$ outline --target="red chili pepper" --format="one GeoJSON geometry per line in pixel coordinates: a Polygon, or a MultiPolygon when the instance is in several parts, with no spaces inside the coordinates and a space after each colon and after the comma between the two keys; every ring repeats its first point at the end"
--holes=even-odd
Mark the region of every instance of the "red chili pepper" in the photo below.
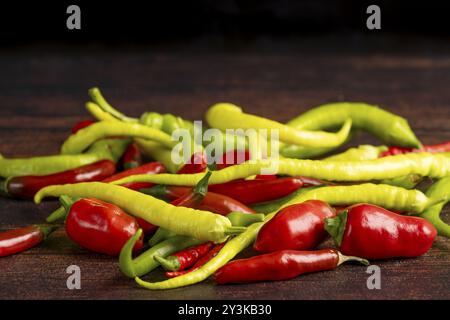
{"type": "Polygon", "coordinates": [[[204,172],[207,168],[207,160],[205,155],[204,152],[197,152],[192,155],[190,160],[189,163],[185,164],[182,168],[178,170],[177,174],[190,174],[204,172]]]}
{"type": "MultiPolygon", "coordinates": [[[[232,211],[236,211],[244,213],[255,213],[255,211],[244,204],[230,197],[216,193],[208,191],[203,198],[203,199],[198,208],[204,210],[210,211],[222,215],[226,215],[232,211]]],[[[166,198],[170,200],[175,200],[189,193],[193,189],[189,187],[158,185],[148,189],[142,189],[139,191],[160,198],[166,198]]]]}
{"type": "Polygon", "coordinates": [[[382,157],[402,154],[411,153],[426,152],[435,153],[450,152],[450,141],[439,144],[433,145],[424,145],[421,149],[411,148],[398,147],[392,146],[388,148],[389,149],[380,153],[380,157],[382,157]]]}
{"type": "MultiPolygon", "coordinates": [[[[122,248],[129,238],[135,234],[139,228],[139,226],[135,218],[129,215],[117,206],[97,199],[89,198],[84,198],[74,202],[69,197],[61,196],[60,200],[65,208],[68,212],[65,228],[68,235],[72,240],[82,247],[97,252],[115,256],[119,255],[122,248]]],[[[141,237],[134,247],[134,251],[140,250],[143,246],[143,237],[141,237]]]]}
{"type": "Polygon", "coordinates": [[[318,245],[326,238],[327,233],[324,229],[324,224],[325,218],[335,217],[336,211],[326,203],[318,200],[310,200],[302,203],[296,204],[286,207],[280,211],[268,222],[260,229],[253,247],[257,252],[271,252],[288,249],[295,250],[307,250],[315,248],[318,245]]]}
{"type": "Polygon", "coordinates": [[[143,234],[146,235],[154,233],[158,228],[158,226],[152,224],[141,218],[136,217],[136,220],[139,226],[143,231],[143,234]]]}
{"type": "Polygon", "coordinates": [[[250,155],[249,151],[245,150],[232,150],[223,154],[219,164],[218,162],[216,165],[216,169],[219,170],[223,169],[230,166],[242,163],[249,160],[250,159],[250,155]]]}
{"type": "Polygon", "coordinates": [[[180,251],[165,258],[158,256],[153,257],[162,265],[165,270],[176,271],[182,271],[191,266],[195,263],[202,257],[209,252],[214,245],[214,242],[207,242],[180,251]]]}
{"type": "Polygon", "coordinates": [[[302,274],[314,272],[334,269],[345,261],[357,261],[368,266],[368,261],[357,257],[348,257],[333,249],[325,249],[315,251],[306,251],[284,250],[256,256],[246,259],[237,260],[230,262],[215,272],[214,279],[217,284],[236,283],[245,283],[263,281],[275,281],[292,279],[302,274]]]}
{"type": "Polygon", "coordinates": [[[257,203],[274,200],[288,195],[302,187],[303,183],[300,179],[293,177],[287,177],[274,180],[248,180],[234,181],[222,184],[210,185],[209,190],[213,192],[228,196],[247,205],[257,203]]]}
{"type": "MultiPolygon", "coordinates": [[[[157,174],[166,172],[164,165],[158,162],[150,162],[135,168],[130,169],[123,171],[108,178],[103,180],[103,182],[110,182],[114,181],[130,176],[140,174],[157,174]]],[[[139,190],[145,188],[149,188],[155,185],[153,183],[145,182],[136,182],[132,183],[128,183],[121,185],[133,190],[139,190]]]]}
{"type": "Polygon", "coordinates": [[[28,176],[12,177],[0,183],[0,193],[13,197],[25,199],[33,199],[34,195],[41,189],[47,186],[54,185],[83,182],[100,181],[114,174],[116,168],[115,163],[109,160],[102,160],[97,162],[69,170],[53,174],[41,176],[28,176]]]}
{"type": "Polygon", "coordinates": [[[259,174],[261,175],[256,175],[254,179],[255,180],[274,180],[278,179],[278,176],[277,175],[269,174],[259,174]]]}
{"type": "Polygon", "coordinates": [[[0,233],[0,257],[2,257],[22,252],[37,245],[46,239],[51,233],[57,229],[57,226],[53,225],[34,225],[16,229],[7,231],[0,233]]]}
{"type": "Polygon", "coordinates": [[[95,121],[91,120],[83,120],[74,125],[71,130],[72,134],[74,134],[78,132],[78,131],[95,123],[95,121]]]}
{"type": "Polygon", "coordinates": [[[142,159],[142,155],[140,151],[135,143],[131,143],[127,148],[122,157],[122,167],[126,170],[134,168],[141,166],[143,162],[142,159]]]}
{"type": "Polygon", "coordinates": [[[368,204],[359,204],[349,207],[347,210],[333,218],[329,218],[325,220],[325,228],[332,236],[342,252],[345,254],[356,255],[369,259],[384,259],[398,257],[416,257],[421,255],[428,251],[432,244],[437,232],[434,226],[426,220],[422,218],[410,216],[402,216],[377,206],[368,204]]]}
{"type": "Polygon", "coordinates": [[[169,278],[173,278],[182,275],[196,270],[200,268],[204,265],[210,260],[218,254],[225,244],[225,242],[223,243],[214,245],[212,249],[211,249],[192,266],[191,268],[179,271],[169,271],[165,272],[165,276],[169,278]]]}

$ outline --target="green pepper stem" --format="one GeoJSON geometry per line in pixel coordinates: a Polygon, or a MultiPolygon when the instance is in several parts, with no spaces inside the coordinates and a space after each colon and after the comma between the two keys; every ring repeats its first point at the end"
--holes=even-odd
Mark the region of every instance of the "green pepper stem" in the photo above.
{"type": "Polygon", "coordinates": [[[67,215],[69,212],[71,207],[75,201],[70,197],[67,195],[62,195],[59,197],[59,201],[64,209],[65,209],[67,215]]]}
{"type": "Polygon", "coordinates": [[[166,197],[168,193],[167,186],[165,185],[158,185],[148,188],[143,188],[139,190],[140,192],[145,194],[150,195],[157,198],[162,199],[166,197]]]}
{"type": "Polygon", "coordinates": [[[46,218],[46,222],[51,223],[52,223],[58,220],[65,218],[67,215],[66,209],[62,206],[59,207],[59,208],[54,211],[46,218]]]}
{"type": "Polygon", "coordinates": [[[236,226],[229,226],[231,227],[226,227],[224,233],[226,235],[237,235],[242,233],[248,229],[246,227],[236,226]]]}
{"type": "Polygon", "coordinates": [[[8,192],[8,188],[7,187],[8,183],[7,179],[1,179],[0,182],[0,196],[6,197],[10,197],[10,196],[8,192]]]}
{"type": "Polygon", "coordinates": [[[366,266],[370,264],[368,260],[359,257],[353,256],[347,256],[342,254],[341,252],[337,251],[338,257],[338,261],[337,266],[349,261],[356,261],[366,266]]]}
{"type": "Polygon", "coordinates": [[[203,197],[205,196],[208,190],[208,185],[209,179],[212,173],[211,171],[208,171],[203,178],[199,181],[195,187],[194,186],[193,193],[196,194],[200,195],[203,197]]]}
{"type": "Polygon", "coordinates": [[[327,232],[331,235],[335,242],[337,246],[341,246],[343,236],[346,226],[348,211],[346,210],[332,218],[326,218],[325,221],[325,225],[324,227],[327,232]]]}
{"type": "Polygon", "coordinates": [[[180,267],[180,264],[178,258],[174,256],[169,256],[166,258],[156,255],[155,254],[154,258],[165,270],[172,271],[178,271],[180,267]]]}
{"type": "Polygon", "coordinates": [[[39,229],[42,233],[43,234],[43,238],[44,240],[52,233],[57,229],[58,229],[59,226],[55,225],[51,225],[41,224],[39,225],[35,225],[35,227],[39,229]]]}

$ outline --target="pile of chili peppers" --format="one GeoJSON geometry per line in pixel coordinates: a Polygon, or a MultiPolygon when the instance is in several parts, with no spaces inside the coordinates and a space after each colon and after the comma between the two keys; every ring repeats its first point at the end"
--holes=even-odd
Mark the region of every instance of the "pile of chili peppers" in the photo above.
{"type": "MultiPolygon", "coordinates": [[[[219,284],[288,280],[307,273],[331,270],[350,260],[365,265],[371,260],[419,257],[430,249],[437,235],[450,237],[450,226],[439,218],[441,210],[450,199],[450,142],[434,145],[422,145],[404,118],[377,107],[362,103],[333,103],[313,108],[285,124],[244,113],[241,108],[231,104],[215,104],[206,113],[207,124],[218,129],[260,129],[279,130],[283,158],[278,160],[278,171],[272,175],[259,172],[268,159],[253,159],[248,147],[225,149],[220,161],[211,166],[203,148],[194,152],[182,167],[173,162],[171,134],[178,129],[193,130],[193,122],[168,114],[146,112],[139,118],[128,117],[110,105],[96,87],[89,91],[91,99],[85,106],[94,118],[76,123],[58,155],[20,159],[7,159],[0,156],[0,194],[6,197],[39,202],[47,196],[59,198],[60,207],[49,215],[45,223],[0,232],[0,257],[17,254],[40,244],[58,228],[64,228],[68,237],[81,247],[94,252],[118,257],[121,272],[147,289],[167,289],[190,285],[211,277],[219,284]],[[331,152],[349,140],[350,128],[368,131],[385,142],[388,146],[363,145],[320,160],[308,160],[331,152]],[[166,280],[152,283],[140,278],[158,267],[164,269],[166,280]],[[439,180],[423,193],[416,187],[426,176],[439,180]],[[253,257],[230,261],[248,246],[253,246],[253,257]],[[333,238],[335,248],[327,248],[327,238],[333,238]],[[341,128],[337,133],[324,131],[332,128],[341,128]],[[361,183],[370,180],[380,183],[361,183]]],[[[246,144],[242,137],[223,132],[223,138],[246,144]]]]}

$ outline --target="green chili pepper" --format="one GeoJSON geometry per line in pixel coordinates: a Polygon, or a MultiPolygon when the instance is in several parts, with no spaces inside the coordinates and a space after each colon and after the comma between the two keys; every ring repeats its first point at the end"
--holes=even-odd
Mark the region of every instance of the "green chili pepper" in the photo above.
{"type": "Polygon", "coordinates": [[[435,226],[437,230],[439,235],[444,236],[450,239],[450,226],[441,219],[440,215],[443,208],[448,202],[450,199],[450,176],[445,178],[441,179],[430,187],[426,192],[427,196],[433,199],[440,199],[445,198],[445,200],[435,205],[428,208],[422,213],[419,215],[424,218],[430,222],[435,226]]]}
{"type": "Polygon", "coordinates": [[[139,122],[147,126],[152,127],[152,128],[161,130],[163,125],[163,116],[160,114],[156,112],[145,112],[145,113],[141,115],[139,122]]]}
{"type": "Polygon", "coordinates": [[[350,132],[352,123],[350,118],[346,121],[338,133],[334,133],[315,131],[300,131],[275,121],[253,115],[243,113],[241,108],[232,104],[226,103],[218,103],[209,108],[205,115],[206,119],[210,126],[223,130],[230,129],[261,129],[278,130],[279,138],[281,142],[289,143],[299,145],[318,147],[332,147],[340,145],[345,141],[350,132]]]}
{"type": "Polygon", "coordinates": [[[71,135],[63,144],[61,150],[62,154],[76,154],[81,152],[96,141],[106,137],[117,136],[139,137],[156,141],[169,148],[173,147],[177,143],[172,140],[170,136],[163,132],[140,124],[125,123],[109,121],[100,121],[80,130],[76,133],[71,135]]]}
{"type": "Polygon", "coordinates": [[[300,188],[295,191],[292,193],[282,198],[277,199],[275,200],[262,203],[255,204],[250,206],[252,209],[259,213],[267,214],[271,212],[277,211],[282,206],[286,203],[290,201],[294,198],[300,195],[315,189],[323,187],[324,186],[315,186],[311,187],[305,188],[300,188]]]}
{"type": "MultiPolygon", "coordinates": [[[[389,179],[414,174],[436,178],[444,177],[450,175],[450,157],[443,154],[417,153],[411,153],[364,161],[338,161],[316,160],[283,159],[275,160],[262,160],[250,161],[223,169],[218,171],[214,171],[210,179],[210,184],[218,184],[259,174],[266,168],[275,168],[271,173],[295,176],[303,176],[330,181],[365,181],[389,179]]],[[[132,182],[150,182],[159,184],[193,186],[202,178],[201,174],[181,174],[135,175],[113,182],[117,184],[132,182]]]]}
{"type": "Polygon", "coordinates": [[[120,122],[120,120],[114,117],[102,109],[96,104],[92,102],[87,102],[85,106],[88,111],[93,117],[99,121],[111,121],[120,122]]]}
{"type": "MultiPolygon", "coordinates": [[[[407,211],[411,209],[418,210],[437,201],[428,199],[425,195],[414,192],[410,190],[384,185],[363,184],[352,186],[339,186],[321,187],[299,196],[284,204],[282,208],[311,199],[318,199],[333,205],[364,203],[370,203],[384,207],[402,211],[407,211]],[[406,203],[409,201],[419,201],[420,204],[416,202],[412,203],[406,203]]],[[[152,283],[144,281],[138,277],[135,277],[135,281],[142,287],[155,290],[164,289],[170,289],[189,285],[197,283],[206,279],[221,267],[236,256],[240,252],[253,243],[261,227],[272,218],[273,218],[278,211],[274,211],[266,216],[265,222],[255,223],[248,227],[246,231],[228,241],[218,254],[201,268],[183,275],[167,280],[160,282],[152,283]]]]}
{"type": "Polygon", "coordinates": [[[190,236],[204,241],[208,240],[216,242],[222,242],[226,240],[228,236],[240,233],[246,228],[242,227],[235,227],[231,226],[231,222],[225,217],[206,211],[174,206],[163,201],[130,189],[108,183],[96,182],[89,182],[87,183],[81,183],[65,185],[48,186],[40,190],[35,197],[35,202],[40,203],[43,198],[49,196],[57,197],[63,195],[67,195],[73,197],[92,197],[117,205],[130,214],[143,219],[150,223],[173,231],[180,235],[190,236]]]}
{"type": "Polygon", "coordinates": [[[122,249],[119,258],[120,269],[122,273],[129,277],[141,276],[146,274],[160,265],[154,258],[155,255],[165,257],[169,256],[171,254],[189,247],[202,243],[202,241],[194,238],[183,236],[174,236],[159,243],[141,254],[136,258],[132,260],[132,254],[134,246],[137,241],[142,234],[142,229],[139,229],[135,235],[129,239],[122,249]]]}
{"type": "MultiPolygon", "coordinates": [[[[319,106],[304,113],[288,122],[287,125],[300,130],[322,130],[340,127],[348,118],[352,119],[352,124],[354,128],[368,131],[390,145],[419,148],[421,144],[411,129],[406,119],[391,113],[376,106],[369,105],[364,103],[357,103],[344,102],[340,103],[332,103],[319,106]]],[[[292,145],[282,147],[281,152],[282,156],[299,158],[312,152],[308,148],[292,145]]],[[[331,149],[321,149],[322,155],[331,149]]],[[[314,156],[321,155],[317,151],[314,156]]]]}
{"type": "MultiPolygon", "coordinates": [[[[370,145],[363,145],[356,148],[351,148],[346,151],[342,153],[325,158],[324,160],[335,161],[363,160],[371,160],[379,158],[380,153],[388,149],[386,146],[375,147],[370,145]]],[[[383,184],[385,184],[402,187],[408,189],[413,189],[419,183],[424,179],[421,176],[416,174],[412,174],[408,175],[390,179],[385,179],[380,182],[383,184]]]]}
{"type": "Polygon", "coordinates": [[[361,161],[366,160],[371,160],[379,158],[380,153],[389,149],[385,146],[381,146],[377,147],[370,145],[361,145],[355,148],[351,148],[341,153],[327,157],[323,160],[334,161],[342,161],[357,160],[361,161]]]}
{"type": "Polygon", "coordinates": [[[229,219],[233,226],[242,226],[246,227],[251,225],[251,224],[264,221],[266,215],[262,214],[254,214],[256,213],[251,214],[234,211],[225,216],[229,219]]]}
{"type": "Polygon", "coordinates": [[[130,141],[122,139],[118,139],[112,140],[109,139],[105,140],[99,141],[83,154],[71,155],[58,155],[23,158],[8,159],[4,158],[0,158],[0,176],[5,177],[35,175],[47,175],[72,169],[102,160],[108,159],[116,162],[118,157],[120,157],[123,153],[130,141]]]}
{"type": "Polygon", "coordinates": [[[89,94],[92,100],[106,112],[118,119],[124,122],[136,123],[138,120],[134,118],[130,118],[126,116],[114,108],[105,100],[100,91],[98,88],[94,87],[89,90],[89,94]]]}
{"type": "Polygon", "coordinates": [[[148,243],[150,247],[154,246],[159,243],[165,240],[175,236],[178,235],[174,232],[161,227],[157,229],[157,230],[149,240],[148,243]]]}
{"type": "Polygon", "coordinates": [[[138,147],[142,154],[159,162],[163,164],[170,173],[176,173],[181,168],[183,164],[175,164],[172,160],[172,150],[166,148],[160,144],[156,142],[148,140],[142,139],[135,139],[136,143],[138,147]]]}

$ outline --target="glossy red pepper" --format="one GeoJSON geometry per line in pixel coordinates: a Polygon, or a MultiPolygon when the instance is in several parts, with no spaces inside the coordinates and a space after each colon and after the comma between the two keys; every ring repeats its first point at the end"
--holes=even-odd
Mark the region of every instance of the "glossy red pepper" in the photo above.
{"type": "Polygon", "coordinates": [[[191,272],[196,270],[200,268],[204,265],[210,260],[218,254],[225,244],[225,242],[223,243],[214,245],[207,253],[198,260],[197,261],[191,268],[183,270],[177,271],[169,271],[165,272],[165,276],[168,278],[172,278],[191,272]]]}
{"type": "MultiPolygon", "coordinates": [[[[60,201],[68,212],[65,226],[67,235],[76,243],[82,247],[97,252],[115,256],[119,255],[122,248],[129,238],[135,234],[139,228],[139,226],[135,218],[127,214],[123,210],[116,206],[100,200],[91,198],[84,198],[72,203],[71,199],[65,196],[61,196],[60,201]]],[[[134,251],[140,250],[143,246],[143,237],[141,237],[134,247],[134,251]]]]}
{"type": "Polygon", "coordinates": [[[83,120],[74,125],[71,130],[72,134],[74,134],[78,132],[78,131],[91,125],[95,123],[95,121],[91,120],[83,120]]]}
{"type": "Polygon", "coordinates": [[[14,254],[22,252],[37,245],[46,239],[53,231],[57,229],[57,226],[53,225],[33,225],[17,229],[6,231],[0,233],[0,257],[8,256],[14,254]]]}
{"type": "Polygon", "coordinates": [[[424,145],[421,149],[411,148],[397,147],[393,146],[387,148],[389,149],[380,153],[380,157],[382,157],[402,154],[411,153],[426,152],[435,153],[450,152],[450,141],[439,144],[431,145],[424,145]]]}
{"type": "Polygon", "coordinates": [[[295,250],[308,250],[316,247],[326,238],[327,233],[324,229],[324,223],[326,218],[330,218],[336,216],[336,211],[325,202],[317,200],[311,200],[285,207],[281,210],[268,222],[260,229],[253,247],[257,252],[271,252],[288,249],[295,250]]]}
{"type": "Polygon", "coordinates": [[[303,183],[300,178],[290,177],[285,177],[283,178],[279,178],[275,180],[246,180],[234,181],[222,184],[210,185],[209,190],[213,192],[228,196],[247,205],[274,200],[288,195],[302,187],[303,183]]]}
{"type": "Polygon", "coordinates": [[[195,263],[202,257],[209,252],[214,245],[214,242],[206,242],[180,251],[165,258],[158,256],[154,257],[162,266],[165,270],[174,271],[182,271],[191,266],[195,263]]]}
{"type": "Polygon", "coordinates": [[[122,161],[121,161],[123,169],[126,170],[138,167],[142,165],[143,163],[142,159],[142,155],[140,151],[135,143],[131,143],[127,148],[122,157],[122,161]]]}
{"type": "Polygon", "coordinates": [[[178,170],[177,174],[188,174],[199,173],[204,172],[207,168],[207,160],[206,156],[204,152],[197,152],[192,155],[190,160],[189,163],[185,164],[182,168],[178,170]]]}
{"type": "Polygon", "coordinates": [[[435,227],[425,219],[411,216],[402,216],[377,206],[368,204],[359,204],[350,207],[345,211],[333,218],[329,218],[325,220],[325,228],[333,237],[337,245],[344,254],[355,255],[369,259],[384,259],[398,257],[417,257],[427,252],[431,246],[437,234],[435,227]]]}
{"type": "Polygon", "coordinates": [[[97,162],[69,170],[53,174],[41,176],[28,176],[12,177],[0,183],[0,193],[11,196],[12,197],[26,199],[33,199],[34,195],[41,189],[47,186],[52,185],[85,182],[100,181],[114,174],[116,167],[115,163],[109,160],[102,160],[97,162]]]}
{"type": "Polygon", "coordinates": [[[216,170],[220,170],[225,168],[231,166],[242,163],[249,160],[250,159],[250,155],[249,151],[245,150],[231,150],[229,151],[224,153],[219,163],[216,163],[216,170]]]}
{"type": "MultiPolygon", "coordinates": [[[[203,199],[198,208],[202,210],[211,211],[218,214],[225,215],[233,211],[236,211],[246,213],[255,213],[255,211],[244,204],[230,197],[212,192],[208,191],[203,198],[203,199]]],[[[160,198],[165,198],[169,200],[175,200],[191,192],[192,188],[188,187],[172,186],[158,185],[148,189],[142,189],[139,191],[160,198]]]]}
{"type": "MultiPolygon", "coordinates": [[[[135,168],[133,168],[123,171],[108,178],[103,180],[103,182],[110,182],[124,178],[130,176],[140,174],[157,174],[166,172],[164,165],[158,162],[150,162],[135,168]]],[[[154,186],[154,183],[144,182],[136,182],[132,183],[128,183],[121,185],[130,189],[137,190],[154,186]]]]}
{"type": "Polygon", "coordinates": [[[344,256],[337,251],[332,249],[324,249],[315,251],[304,251],[286,250],[278,251],[249,258],[232,261],[227,264],[215,272],[214,279],[217,284],[236,283],[246,283],[262,281],[275,281],[292,279],[302,274],[314,272],[334,269],[345,261],[357,261],[368,266],[368,261],[360,258],[344,256]]]}

